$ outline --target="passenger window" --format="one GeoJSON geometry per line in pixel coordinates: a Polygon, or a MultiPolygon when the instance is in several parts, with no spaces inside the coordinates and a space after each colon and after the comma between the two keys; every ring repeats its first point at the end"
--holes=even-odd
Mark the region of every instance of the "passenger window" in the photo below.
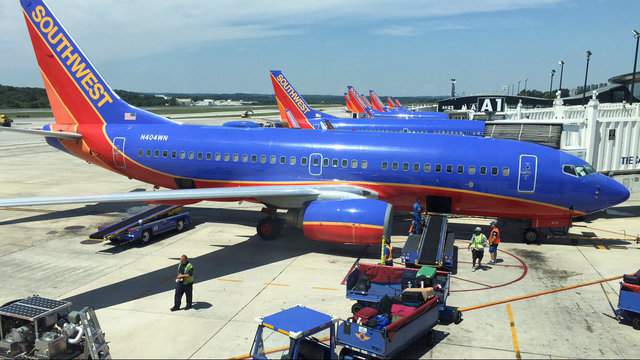
{"type": "Polygon", "coordinates": [[[327,158],[323,158],[323,167],[329,167],[329,159],[327,158]]]}
{"type": "Polygon", "coordinates": [[[341,167],[343,168],[347,168],[348,166],[348,160],[346,159],[342,159],[341,162],[341,167]]]}
{"type": "Polygon", "coordinates": [[[451,165],[446,165],[446,173],[447,173],[451,174],[453,171],[453,166],[451,165]]]}
{"type": "Polygon", "coordinates": [[[302,166],[306,166],[308,162],[308,159],[305,157],[301,157],[301,158],[300,162],[302,166]]]}
{"type": "Polygon", "coordinates": [[[186,153],[185,151],[181,151],[180,154],[180,159],[183,159],[183,161],[186,157],[186,153]]]}
{"type": "Polygon", "coordinates": [[[261,156],[260,154],[260,162],[261,164],[265,164],[267,162],[267,158],[266,155],[262,154],[261,156]]]}
{"type": "Polygon", "coordinates": [[[247,154],[242,154],[242,162],[244,163],[248,162],[249,158],[249,155],[247,154]]]}
{"type": "Polygon", "coordinates": [[[291,156],[290,159],[290,165],[296,165],[297,161],[297,157],[293,156],[291,156]]]}
{"type": "Polygon", "coordinates": [[[147,157],[151,157],[152,156],[152,152],[151,150],[147,150],[146,153],[147,157]]]}
{"type": "Polygon", "coordinates": [[[286,156],[281,156],[280,159],[280,164],[282,165],[286,164],[286,156]]]}
{"type": "Polygon", "coordinates": [[[172,151],[171,157],[172,159],[176,159],[177,157],[177,153],[176,151],[172,151]]]}
{"type": "Polygon", "coordinates": [[[162,154],[163,154],[163,158],[168,158],[169,153],[168,152],[167,150],[164,150],[162,154]]]}
{"type": "Polygon", "coordinates": [[[221,153],[217,152],[216,152],[214,156],[214,160],[216,161],[220,161],[221,159],[221,153]]]}
{"type": "Polygon", "coordinates": [[[575,167],[572,165],[563,165],[563,172],[566,174],[574,176],[577,176],[575,171],[575,167]]]}
{"type": "Polygon", "coordinates": [[[491,175],[493,176],[497,176],[499,171],[498,172],[498,167],[492,167],[491,170],[491,175]]]}
{"type": "Polygon", "coordinates": [[[476,171],[476,167],[473,165],[472,165],[468,167],[468,171],[469,175],[475,175],[476,171]]]}
{"type": "Polygon", "coordinates": [[[158,150],[154,150],[154,157],[156,157],[156,158],[160,156],[160,151],[158,150]]]}
{"type": "Polygon", "coordinates": [[[257,161],[257,156],[256,154],[252,154],[251,157],[251,161],[252,163],[256,163],[257,161]]]}
{"type": "Polygon", "coordinates": [[[211,160],[212,158],[212,153],[208,152],[206,154],[206,160],[211,160]]]}
{"type": "Polygon", "coordinates": [[[203,154],[202,152],[198,152],[197,154],[197,158],[198,160],[202,160],[203,158],[203,154]]]}
{"type": "Polygon", "coordinates": [[[337,168],[339,164],[339,160],[337,159],[332,159],[332,167],[336,168],[336,166],[337,168]]]}
{"type": "Polygon", "coordinates": [[[510,168],[508,167],[503,167],[502,170],[502,176],[508,177],[510,173],[510,168]]]}
{"type": "Polygon", "coordinates": [[[418,163],[414,163],[413,167],[413,171],[416,172],[420,171],[420,164],[418,163]]]}
{"type": "Polygon", "coordinates": [[[457,168],[457,173],[459,174],[463,174],[464,172],[464,166],[462,165],[458,165],[457,168]]]}
{"type": "Polygon", "coordinates": [[[487,167],[483,166],[481,167],[480,168],[480,174],[482,175],[486,175],[487,173],[487,167]]]}
{"type": "Polygon", "coordinates": [[[356,169],[358,166],[358,160],[351,160],[351,168],[356,169]]]}
{"type": "Polygon", "coordinates": [[[233,156],[233,162],[238,162],[239,160],[239,155],[238,153],[234,153],[233,156]]]}
{"type": "Polygon", "coordinates": [[[442,167],[441,164],[436,164],[435,167],[435,171],[436,173],[440,173],[442,171],[442,167]]]}
{"type": "Polygon", "coordinates": [[[139,149],[138,154],[139,158],[140,157],[144,155],[144,151],[141,149],[139,149]]]}
{"type": "Polygon", "coordinates": [[[225,162],[229,161],[230,159],[230,155],[229,153],[225,153],[223,158],[225,162]]]}
{"type": "Polygon", "coordinates": [[[317,166],[320,165],[320,159],[317,157],[313,157],[313,161],[312,162],[313,166],[317,166]]]}
{"type": "Polygon", "coordinates": [[[431,170],[431,164],[429,163],[425,163],[423,166],[423,168],[424,172],[429,173],[431,170]]]}
{"type": "Polygon", "coordinates": [[[384,161],[385,162],[382,162],[381,166],[382,170],[387,170],[388,168],[388,162],[384,161]]]}
{"type": "Polygon", "coordinates": [[[399,166],[399,163],[397,162],[393,162],[392,165],[392,170],[398,170],[399,166]]]}
{"type": "Polygon", "coordinates": [[[367,160],[362,160],[361,163],[361,167],[362,169],[366,169],[368,168],[368,164],[367,160]]]}
{"type": "Polygon", "coordinates": [[[196,154],[192,151],[190,152],[189,153],[188,158],[189,160],[193,160],[195,155],[196,154]]]}
{"type": "Polygon", "coordinates": [[[270,158],[270,164],[276,164],[277,159],[276,155],[271,155],[270,158]]]}
{"type": "Polygon", "coordinates": [[[403,171],[408,171],[409,169],[409,164],[408,162],[404,162],[403,165],[403,171]]]}

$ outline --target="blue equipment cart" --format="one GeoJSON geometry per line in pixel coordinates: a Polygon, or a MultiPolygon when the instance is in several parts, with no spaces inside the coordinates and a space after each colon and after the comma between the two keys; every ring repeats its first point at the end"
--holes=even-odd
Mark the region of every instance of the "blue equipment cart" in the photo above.
{"type": "Polygon", "coordinates": [[[617,317],[620,322],[632,323],[631,324],[635,330],[640,330],[640,292],[636,292],[625,289],[624,283],[621,283],[621,287],[619,297],[618,308],[616,312],[617,317]]]}
{"type": "Polygon", "coordinates": [[[267,355],[277,352],[281,352],[281,358],[285,359],[336,359],[335,329],[334,324],[337,320],[331,316],[303,306],[296,306],[257,320],[259,324],[250,353],[253,359],[267,359],[267,355]],[[266,342],[272,340],[273,331],[282,334],[289,338],[285,346],[271,349],[265,347],[266,342]],[[313,336],[324,331],[329,331],[329,344],[324,343],[313,336]]]}
{"type": "Polygon", "coordinates": [[[163,205],[157,205],[149,208],[142,212],[138,213],[102,228],[89,236],[93,239],[102,239],[119,243],[126,243],[139,240],[145,243],[149,242],[155,236],[172,231],[182,232],[187,226],[191,225],[191,220],[189,212],[184,210],[181,206],[163,205]]]}
{"type": "MultiPolygon", "coordinates": [[[[411,268],[391,267],[383,265],[359,263],[346,275],[346,297],[357,302],[352,307],[352,313],[354,314],[364,307],[371,306],[375,307],[385,296],[392,298],[400,296],[408,284],[402,282],[414,281],[419,270],[411,268]],[[362,278],[366,278],[365,282],[362,278]]],[[[462,320],[462,314],[455,308],[447,306],[447,300],[450,293],[450,273],[445,271],[437,271],[434,283],[434,288],[438,301],[437,307],[440,312],[440,320],[444,323],[454,323],[459,324],[462,320]]]]}

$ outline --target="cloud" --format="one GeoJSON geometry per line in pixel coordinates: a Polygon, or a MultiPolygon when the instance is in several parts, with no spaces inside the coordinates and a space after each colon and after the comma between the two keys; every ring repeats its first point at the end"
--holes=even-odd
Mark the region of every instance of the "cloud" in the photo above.
{"type": "Polygon", "coordinates": [[[384,28],[373,29],[371,32],[375,34],[390,36],[401,36],[399,37],[413,36],[417,34],[416,28],[409,26],[389,26],[384,28]]]}
{"type": "MultiPolygon", "coordinates": [[[[322,26],[326,21],[347,20],[366,25],[382,21],[411,21],[463,14],[501,11],[550,5],[564,0],[459,0],[455,1],[427,0],[418,1],[402,0],[391,1],[377,0],[301,0],[297,1],[283,0],[220,0],[212,1],[188,0],[163,2],[151,0],[120,1],[115,0],[49,0],[48,4],[80,43],[99,44],[103,51],[96,55],[108,57],[113,49],[126,49],[126,51],[113,52],[116,58],[133,58],[210,42],[288,36],[303,33],[313,26],[322,26]]],[[[5,45],[23,37],[25,30],[17,1],[0,1],[0,31],[3,35],[5,45]]],[[[402,25],[378,29],[378,33],[393,36],[410,36],[415,34],[415,28],[402,25]]]]}

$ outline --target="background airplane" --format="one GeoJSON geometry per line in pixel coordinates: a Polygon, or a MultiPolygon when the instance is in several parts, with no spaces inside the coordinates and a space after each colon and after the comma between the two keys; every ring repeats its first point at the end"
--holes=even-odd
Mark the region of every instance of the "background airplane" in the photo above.
{"type": "Polygon", "coordinates": [[[449,117],[447,113],[433,112],[415,112],[406,110],[400,111],[379,111],[373,108],[373,104],[364,96],[358,93],[352,86],[347,86],[349,99],[355,104],[357,102],[359,114],[364,114],[369,117],[382,117],[399,119],[422,118],[431,118],[448,119],[449,117]]]}
{"type": "Polygon", "coordinates": [[[394,118],[379,117],[367,119],[341,118],[313,109],[280,70],[274,70],[270,72],[270,77],[282,121],[287,123],[290,128],[315,129],[331,128],[337,130],[380,132],[397,132],[430,133],[460,135],[480,136],[484,135],[484,121],[419,118],[413,118],[400,121],[394,118]]]}
{"type": "MultiPolygon", "coordinates": [[[[42,0],[21,0],[27,27],[56,122],[35,133],[59,149],[124,176],[173,190],[102,195],[1,199],[0,207],[53,204],[138,201],[180,203],[208,200],[248,200],[266,204],[270,215],[258,224],[258,233],[264,237],[274,237],[284,221],[301,227],[308,238],[323,241],[376,244],[389,233],[393,208],[407,212],[416,198],[426,200],[428,209],[441,212],[528,220],[531,227],[567,227],[573,217],[598,211],[626,200],[630,193],[616,181],[597,173],[583,160],[557,150],[529,143],[476,137],[402,134],[378,134],[336,131],[323,132],[265,128],[243,128],[187,125],[178,123],[130,105],[117,96],[68,34],[42,0]],[[287,215],[280,215],[275,209],[288,209],[287,215]]],[[[534,228],[526,232],[535,235],[534,228]]]]}

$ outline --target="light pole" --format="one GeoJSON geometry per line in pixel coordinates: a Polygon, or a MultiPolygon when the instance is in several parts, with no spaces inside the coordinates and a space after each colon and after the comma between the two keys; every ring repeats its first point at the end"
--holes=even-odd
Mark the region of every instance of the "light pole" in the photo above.
{"type": "Polygon", "coordinates": [[[588,76],[589,64],[592,53],[590,50],[587,50],[586,53],[586,66],[584,82],[583,91],[583,101],[586,97],[586,89],[588,76]]]}
{"type": "Polygon", "coordinates": [[[511,87],[511,96],[513,96],[515,92],[515,84],[512,84],[511,87]]]}
{"type": "Polygon", "coordinates": [[[518,80],[517,95],[521,94],[520,93],[520,86],[521,80],[518,80]]]}
{"type": "Polygon", "coordinates": [[[527,89],[527,85],[528,79],[529,78],[525,79],[524,84],[524,91],[528,90],[527,89]]]}
{"type": "Polygon", "coordinates": [[[561,65],[560,74],[559,85],[559,89],[561,92],[562,95],[562,90],[563,72],[563,68],[565,63],[564,60],[560,60],[559,63],[560,67],[561,65]]]}
{"type": "Polygon", "coordinates": [[[454,78],[452,78],[450,79],[451,83],[451,96],[453,99],[456,95],[455,88],[456,79],[454,78]]]}
{"type": "Polygon", "coordinates": [[[640,32],[636,30],[633,30],[633,34],[636,40],[636,47],[635,51],[634,64],[632,76],[631,91],[631,98],[630,102],[632,103],[635,98],[634,91],[635,85],[637,61],[638,53],[638,47],[640,43],[640,32]]]}
{"type": "Polygon", "coordinates": [[[551,70],[550,79],[550,88],[549,92],[551,95],[552,96],[553,81],[556,70],[554,69],[551,70]]]}

